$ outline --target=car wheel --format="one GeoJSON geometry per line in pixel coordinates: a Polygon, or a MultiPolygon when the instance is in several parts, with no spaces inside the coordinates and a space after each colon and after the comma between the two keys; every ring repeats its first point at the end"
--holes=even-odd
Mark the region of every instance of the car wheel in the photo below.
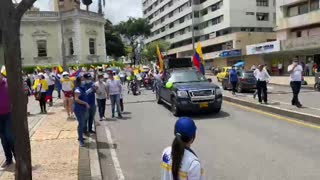
{"type": "Polygon", "coordinates": [[[162,100],[160,96],[158,90],[156,93],[156,100],[157,104],[161,104],[162,102],[162,100]]]}
{"type": "Polygon", "coordinates": [[[174,116],[179,116],[180,114],[180,112],[177,106],[177,102],[175,98],[172,98],[171,101],[171,111],[174,116]]]}
{"type": "Polygon", "coordinates": [[[211,112],[215,113],[219,113],[221,111],[221,107],[213,109],[213,111],[211,112]]]}
{"type": "Polygon", "coordinates": [[[238,85],[237,87],[237,91],[238,93],[242,93],[243,91],[243,90],[241,86],[242,85],[238,85]]]}

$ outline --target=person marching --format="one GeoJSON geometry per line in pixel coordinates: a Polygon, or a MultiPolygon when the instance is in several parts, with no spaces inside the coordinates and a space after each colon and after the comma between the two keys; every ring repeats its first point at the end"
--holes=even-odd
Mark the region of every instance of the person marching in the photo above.
{"type": "Polygon", "coordinates": [[[95,96],[95,92],[97,88],[94,83],[93,78],[90,73],[86,73],[85,75],[84,73],[85,83],[85,90],[87,95],[88,101],[87,101],[90,106],[90,108],[88,111],[88,116],[86,120],[85,119],[84,129],[84,133],[86,134],[88,133],[93,134],[96,132],[91,128],[93,128],[93,124],[95,116],[96,111],[95,96]]]}
{"type": "Polygon", "coordinates": [[[36,93],[35,92],[36,100],[38,100],[39,101],[41,112],[39,113],[44,114],[46,114],[47,113],[46,108],[46,97],[48,89],[48,84],[43,73],[39,73],[38,75],[38,79],[35,82],[33,87],[36,93]]]}
{"type": "Polygon", "coordinates": [[[54,73],[51,73],[48,69],[44,75],[46,81],[48,85],[48,88],[46,96],[46,101],[49,101],[49,106],[52,106],[53,104],[53,97],[52,97],[55,85],[55,78],[53,74],[54,73]]]}
{"type": "Polygon", "coordinates": [[[162,156],[161,171],[161,180],[204,180],[203,172],[200,161],[194,151],[190,148],[195,139],[197,127],[192,119],[187,117],[182,117],[177,120],[174,131],[175,138],[171,147],[167,147],[163,152],[162,156]]]}
{"type": "Polygon", "coordinates": [[[74,100],[74,111],[76,118],[78,122],[78,140],[81,148],[85,146],[84,142],[84,138],[83,138],[85,122],[88,115],[88,110],[90,109],[90,105],[87,103],[88,99],[85,90],[85,81],[83,77],[77,77],[75,81],[74,100]]]}
{"type": "Polygon", "coordinates": [[[263,101],[266,103],[264,104],[268,104],[267,88],[267,84],[270,78],[270,76],[268,72],[264,69],[264,65],[261,65],[254,71],[254,75],[257,81],[257,91],[260,105],[262,102],[262,92],[263,94],[263,101]]]}
{"type": "Polygon", "coordinates": [[[299,95],[301,87],[303,75],[303,68],[299,63],[298,57],[294,58],[294,59],[292,64],[288,66],[288,71],[290,74],[290,78],[291,80],[290,85],[292,89],[293,95],[292,101],[291,102],[293,106],[297,106],[299,108],[303,107],[299,100],[299,95]]]}
{"type": "Polygon", "coordinates": [[[232,86],[232,93],[234,96],[236,91],[238,80],[238,73],[236,69],[235,70],[235,66],[232,66],[232,68],[229,72],[229,80],[232,86]]]}
{"type": "Polygon", "coordinates": [[[72,111],[73,101],[73,91],[74,85],[72,80],[70,79],[69,74],[68,72],[64,72],[62,73],[61,84],[62,90],[64,94],[64,102],[65,108],[67,112],[68,116],[68,119],[72,117],[73,109],[72,111]]]}
{"type": "Polygon", "coordinates": [[[104,79],[103,74],[99,74],[98,76],[98,80],[95,84],[95,87],[97,87],[96,93],[96,97],[97,101],[98,109],[100,120],[100,121],[105,120],[105,116],[106,98],[106,89],[107,87],[105,81],[104,83],[104,79]]]}

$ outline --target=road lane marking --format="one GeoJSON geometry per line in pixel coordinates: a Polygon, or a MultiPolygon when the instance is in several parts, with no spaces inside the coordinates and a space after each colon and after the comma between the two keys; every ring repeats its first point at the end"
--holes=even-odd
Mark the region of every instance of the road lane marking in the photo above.
{"type": "Polygon", "coordinates": [[[225,101],[224,103],[235,106],[254,112],[265,115],[281,120],[300,125],[311,128],[320,129],[320,126],[309,123],[308,123],[301,121],[292,119],[282,116],[270,113],[255,109],[248,107],[233,103],[229,102],[227,102],[225,101]]]}
{"type": "MultiPolygon", "coordinates": [[[[110,151],[112,159],[114,165],[118,180],[125,180],[124,175],[120,166],[120,164],[119,160],[117,156],[117,154],[114,148],[110,148],[110,151]]],[[[106,134],[108,143],[112,145],[113,143],[114,145],[110,130],[109,129],[106,125],[105,128],[104,127],[106,134]]]]}

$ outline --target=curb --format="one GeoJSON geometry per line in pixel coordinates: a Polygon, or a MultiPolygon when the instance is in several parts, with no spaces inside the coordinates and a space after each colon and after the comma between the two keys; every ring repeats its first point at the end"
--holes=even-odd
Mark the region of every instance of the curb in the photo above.
{"type": "Polygon", "coordinates": [[[238,104],[252,108],[260,110],[265,111],[283,116],[284,116],[307,122],[308,122],[320,125],[320,116],[317,116],[310,114],[299,112],[294,111],[271,106],[267,105],[263,105],[251,102],[250,102],[236,98],[224,95],[223,98],[225,101],[233,103],[238,104]]]}
{"type": "MultiPolygon", "coordinates": [[[[268,83],[271,85],[279,86],[283,87],[287,87],[291,88],[290,85],[279,84],[273,83],[268,83]]],[[[314,88],[310,86],[306,85],[302,85],[301,88],[302,89],[314,90],[314,88]]]]}

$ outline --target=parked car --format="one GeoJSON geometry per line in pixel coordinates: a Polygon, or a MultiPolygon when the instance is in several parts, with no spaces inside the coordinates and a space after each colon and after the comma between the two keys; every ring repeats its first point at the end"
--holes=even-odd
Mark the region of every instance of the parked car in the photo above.
{"type": "Polygon", "coordinates": [[[227,77],[230,70],[231,69],[233,68],[231,67],[223,67],[221,72],[217,74],[217,79],[220,83],[225,77],[227,77]]]}
{"type": "MultiPolygon", "coordinates": [[[[240,92],[246,91],[250,91],[256,89],[256,84],[257,82],[255,77],[254,76],[253,71],[240,71],[239,70],[238,75],[239,80],[238,78],[237,92],[242,93],[240,92]]],[[[229,80],[229,77],[225,77],[222,82],[222,86],[224,90],[232,89],[232,86],[229,80]]]]}

